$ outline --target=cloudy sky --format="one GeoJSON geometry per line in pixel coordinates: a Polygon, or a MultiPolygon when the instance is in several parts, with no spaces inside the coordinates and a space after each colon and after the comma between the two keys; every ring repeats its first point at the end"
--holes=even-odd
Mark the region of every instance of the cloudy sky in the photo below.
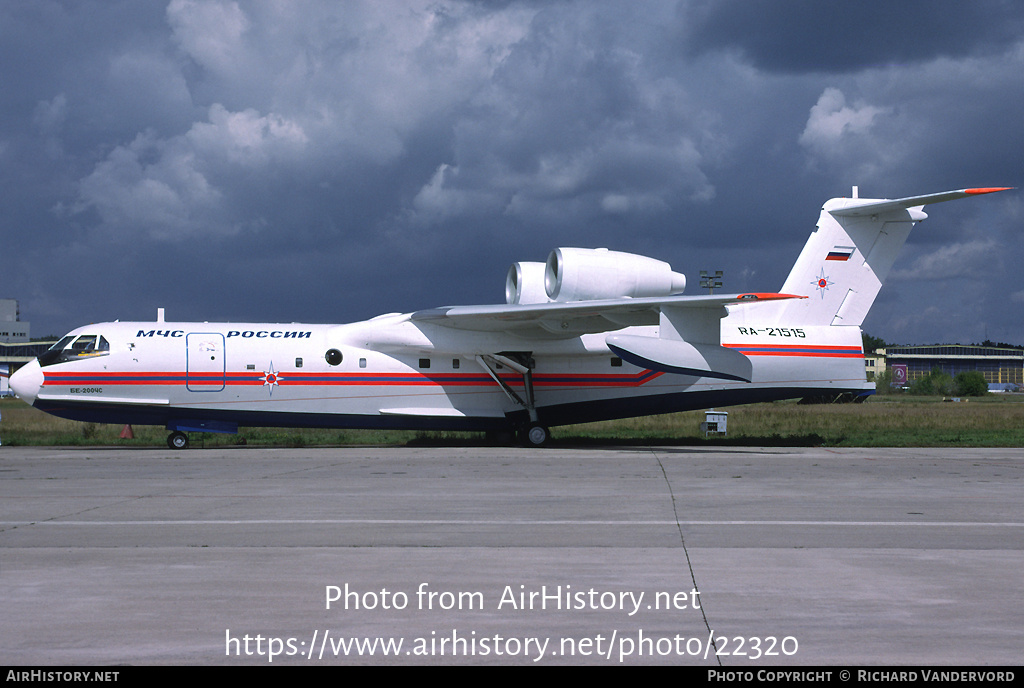
{"type": "MultiPolygon", "coordinates": [[[[66,1],[0,2],[0,297],[18,299],[35,335],[58,334],[91,321],[153,319],[159,306],[174,320],[345,322],[438,305],[503,302],[505,270],[516,260],[541,260],[556,246],[599,246],[660,257],[696,281],[699,269],[723,269],[727,291],[778,290],[814,224],[822,202],[859,184],[862,196],[897,197],[974,186],[1024,186],[1024,4],[1007,0],[866,2],[719,0],[642,1],[274,0],[66,1]]],[[[915,229],[864,328],[890,342],[1024,341],[1024,190],[930,207],[931,219],[915,229]]]]}

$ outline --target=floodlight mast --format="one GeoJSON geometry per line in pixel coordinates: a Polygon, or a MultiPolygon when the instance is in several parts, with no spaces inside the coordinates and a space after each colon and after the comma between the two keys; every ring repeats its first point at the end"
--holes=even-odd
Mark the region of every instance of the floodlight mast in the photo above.
{"type": "Polygon", "coordinates": [[[708,270],[700,270],[700,284],[701,288],[708,289],[710,294],[713,294],[715,288],[722,288],[722,280],[723,272],[720,270],[715,271],[713,275],[710,275],[708,270]]]}

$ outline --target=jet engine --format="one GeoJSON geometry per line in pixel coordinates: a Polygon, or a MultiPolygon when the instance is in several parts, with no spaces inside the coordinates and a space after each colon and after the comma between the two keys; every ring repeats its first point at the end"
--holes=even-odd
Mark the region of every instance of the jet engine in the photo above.
{"type": "Polygon", "coordinates": [[[559,248],[551,252],[545,265],[544,282],[546,296],[552,301],[563,302],[630,297],[629,298],[665,296],[683,291],[686,283],[685,276],[672,270],[670,264],[653,258],[605,249],[559,248]]]}
{"type": "Polygon", "coordinates": [[[508,304],[526,304],[547,303],[551,301],[545,292],[544,279],[545,263],[539,262],[517,262],[511,266],[507,274],[506,283],[506,300],[508,304]]]}

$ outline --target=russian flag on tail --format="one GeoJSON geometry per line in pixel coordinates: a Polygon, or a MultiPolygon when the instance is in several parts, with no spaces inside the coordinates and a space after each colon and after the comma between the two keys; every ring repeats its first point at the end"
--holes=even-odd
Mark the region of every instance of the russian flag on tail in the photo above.
{"type": "Polygon", "coordinates": [[[842,246],[836,246],[830,251],[829,251],[825,259],[829,261],[846,261],[850,259],[856,247],[842,246]]]}

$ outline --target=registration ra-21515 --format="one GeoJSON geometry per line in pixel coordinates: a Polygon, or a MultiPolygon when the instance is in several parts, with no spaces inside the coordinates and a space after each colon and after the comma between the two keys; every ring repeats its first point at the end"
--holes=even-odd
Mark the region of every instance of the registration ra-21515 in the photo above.
{"type": "Polygon", "coordinates": [[[755,336],[764,335],[778,337],[788,337],[805,338],[805,333],[803,329],[797,328],[777,328],[773,327],[761,328],[738,327],[738,332],[743,335],[755,336]]]}

